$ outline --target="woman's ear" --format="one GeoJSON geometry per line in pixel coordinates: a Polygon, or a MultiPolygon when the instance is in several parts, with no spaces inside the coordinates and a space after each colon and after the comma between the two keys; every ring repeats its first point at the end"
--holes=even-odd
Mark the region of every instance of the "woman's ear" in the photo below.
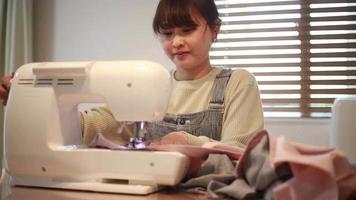
{"type": "Polygon", "coordinates": [[[212,29],[212,38],[213,42],[217,39],[218,33],[219,35],[221,25],[220,24],[216,24],[212,29]]]}

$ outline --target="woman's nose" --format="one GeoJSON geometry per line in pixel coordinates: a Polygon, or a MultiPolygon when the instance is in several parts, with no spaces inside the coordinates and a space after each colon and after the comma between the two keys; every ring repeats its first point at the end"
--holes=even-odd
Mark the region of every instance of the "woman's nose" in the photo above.
{"type": "Polygon", "coordinates": [[[180,36],[179,35],[175,35],[172,40],[172,45],[174,48],[178,48],[182,46],[183,46],[184,43],[184,39],[180,36]]]}

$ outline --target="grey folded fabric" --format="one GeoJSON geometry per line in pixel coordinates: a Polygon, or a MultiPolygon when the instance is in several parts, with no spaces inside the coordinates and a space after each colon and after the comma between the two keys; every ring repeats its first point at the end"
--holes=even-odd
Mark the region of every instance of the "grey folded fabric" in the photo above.
{"type": "Polygon", "coordinates": [[[288,165],[282,165],[276,169],[273,168],[269,157],[269,147],[268,134],[260,137],[256,137],[258,141],[254,141],[251,145],[248,146],[244,156],[238,162],[230,159],[227,155],[221,154],[210,154],[200,168],[196,175],[185,182],[181,183],[177,188],[183,191],[205,193],[209,198],[216,199],[260,200],[259,199],[273,200],[273,194],[272,189],[292,176],[291,172],[288,165]],[[238,168],[239,170],[239,174],[237,174],[238,168]]]}

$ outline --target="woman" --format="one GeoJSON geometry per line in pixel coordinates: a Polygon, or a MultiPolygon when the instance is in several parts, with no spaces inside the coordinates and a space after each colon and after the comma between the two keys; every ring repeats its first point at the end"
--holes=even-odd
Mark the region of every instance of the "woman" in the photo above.
{"type": "MultiPolygon", "coordinates": [[[[156,34],[166,54],[177,67],[172,73],[172,90],[166,117],[160,122],[148,123],[146,127],[147,131],[146,137],[158,144],[181,144],[200,145],[213,140],[244,147],[253,133],[263,127],[263,115],[259,91],[254,77],[246,71],[241,69],[234,71],[211,66],[209,56],[209,51],[212,44],[217,38],[220,28],[221,22],[214,0],[161,0],[158,5],[153,22],[153,30],[156,34]]],[[[118,125],[107,108],[98,108],[81,113],[81,118],[84,141],[88,145],[97,133],[103,133],[104,137],[119,144],[127,142],[131,131],[121,131],[121,134],[117,134],[118,125]]],[[[0,93],[4,100],[6,96],[6,82],[2,82],[4,87],[0,89],[0,93]]]]}

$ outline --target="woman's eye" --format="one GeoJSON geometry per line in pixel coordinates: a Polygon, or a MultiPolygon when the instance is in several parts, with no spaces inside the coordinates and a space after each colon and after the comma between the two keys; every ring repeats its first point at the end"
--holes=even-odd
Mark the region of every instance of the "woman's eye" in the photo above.
{"type": "Polygon", "coordinates": [[[181,30],[185,33],[189,33],[194,31],[196,29],[194,28],[184,28],[181,30]]]}
{"type": "Polygon", "coordinates": [[[161,33],[161,34],[166,37],[168,37],[172,35],[172,32],[168,31],[164,32],[161,33]]]}

